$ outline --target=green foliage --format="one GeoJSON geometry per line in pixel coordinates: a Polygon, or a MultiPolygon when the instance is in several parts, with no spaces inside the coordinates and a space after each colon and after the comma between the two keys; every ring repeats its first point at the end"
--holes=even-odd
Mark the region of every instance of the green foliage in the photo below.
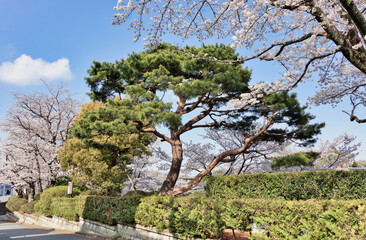
{"type": "Polygon", "coordinates": [[[72,181],[70,177],[68,176],[61,176],[57,178],[56,181],[55,186],[68,186],[68,183],[72,181]]]}
{"type": "MultiPolygon", "coordinates": [[[[97,126],[89,129],[89,125],[82,125],[73,132],[74,137],[93,136],[88,133],[110,132],[108,126],[112,125],[122,133],[153,132],[156,136],[166,140],[167,136],[157,132],[156,127],[166,126],[169,130],[173,139],[179,139],[180,135],[185,133],[197,127],[226,126],[239,128],[249,135],[254,134],[260,120],[264,118],[274,120],[269,121],[274,129],[268,131],[269,134],[263,134],[252,141],[276,141],[281,143],[289,138],[299,140],[303,146],[312,145],[316,140],[315,135],[319,134],[324,124],[309,124],[315,117],[305,112],[306,107],[301,107],[295,95],[284,92],[264,97],[264,101],[254,106],[236,111],[226,108],[228,101],[240,98],[241,94],[249,92],[248,84],[251,73],[242,66],[234,49],[225,45],[203,45],[199,47],[189,47],[179,48],[169,44],[162,43],[146,51],[132,54],[126,59],[112,63],[101,63],[95,61],[88,71],[89,76],[85,79],[91,90],[89,94],[92,100],[106,102],[107,106],[84,117],[97,126]],[[205,122],[206,117],[211,117],[212,122],[198,126],[197,121],[205,122]],[[174,110],[172,99],[179,99],[178,107],[174,110]],[[193,111],[196,115],[191,119],[183,118],[193,111]],[[172,93],[174,97],[165,97],[172,93]]],[[[168,191],[174,184],[174,177],[170,176],[171,181],[165,181],[162,191],[168,191]]],[[[179,169],[170,172],[171,175],[178,174],[179,169]]],[[[178,162],[184,159],[175,156],[178,162]]],[[[176,149],[177,145],[171,147],[176,149]]]]}
{"type": "Polygon", "coordinates": [[[316,135],[320,134],[322,128],[326,125],[323,123],[317,123],[311,124],[310,122],[316,117],[305,111],[307,107],[305,106],[301,106],[294,93],[291,94],[287,92],[282,92],[270,95],[265,98],[262,104],[258,104],[246,109],[246,111],[237,113],[231,117],[239,119],[238,121],[234,121],[235,125],[234,127],[242,131],[248,132],[252,132],[255,127],[256,120],[273,115],[272,120],[275,124],[266,133],[259,136],[255,141],[274,141],[279,143],[283,143],[288,139],[296,139],[299,143],[300,146],[312,146],[316,141],[316,135]]]}
{"type": "Polygon", "coordinates": [[[116,222],[125,223],[137,223],[147,226],[154,227],[160,230],[166,229],[183,238],[191,237],[222,239],[222,229],[233,229],[243,231],[251,231],[254,225],[265,227],[266,235],[259,236],[251,235],[255,239],[362,239],[366,238],[366,200],[323,200],[291,201],[276,199],[230,199],[208,198],[203,192],[183,197],[142,196],[126,197],[115,197],[81,196],[74,198],[54,198],[51,209],[54,215],[70,220],[77,220],[80,215],[86,219],[97,221],[115,226],[116,222]]]}
{"type": "MultiPolygon", "coordinates": [[[[59,177],[58,177],[56,181],[55,186],[68,186],[69,182],[72,182],[72,179],[68,176],[61,176],[59,177]]],[[[75,183],[73,183],[73,187],[77,188],[82,191],[86,191],[87,189],[88,188],[84,185],[86,184],[82,185],[75,183]]]]}
{"type": "Polygon", "coordinates": [[[96,196],[101,195],[101,192],[96,190],[87,190],[82,192],[81,191],[80,196],[88,196],[92,195],[96,196]]]}
{"type": "Polygon", "coordinates": [[[165,229],[169,229],[169,227],[173,227],[173,224],[169,224],[169,220],[172,214],[172,209],[176,207],[176,205],[173,197],[151,196],[152,197],[145,198],[141,200],[141,204],[138,207],[135,215],[135,219],[136,223],[141,224],[147,226],[151,226],[155,227],[159,231],[165,229]]]}
{"type": "MultiPolygon", "coordinates": [[[[169,89],[173,91],[175,95],[183,97],[186,99],[192,99],[200,96],[204,93],[209,92],[217,96],[223,92],[227,93],[229,98],[238,97],[242,93],[247,91],[247,83],[250,77],[250,72],[242,67],[240,62],[228,64],[223,61],[237,60],[238,56],[230,46],[220,45],[203,45],[199,48],[188,46],[182,49],[166,43],[162,43],[154,48],[140,53],[132,53],[127,59],[123,59],[114,63],[100,63],[95,61],[88,72],[90,76],[85,79],[92,91],[89,95],[93,100],[106,101],[108,97],[112,97],[115,95],[127,94],[134,99],[145,100],[154,102],[158,99],[155,94],[159,91],[166,91],[169,89]],[[203,59],[214,58],[222,61],[208,61],[203,59]],[[197,58],[193,58],[190,54],[194,54],[197,58]],[[184,81],[189,79],[197,81],[184,81]]],[[[160,116],[167,120],[166,116],[160,116]]]]}
{"type": "MultiPolygon", "coordinates": [[[[220,45],[203,45],[199,48],[188,46],[182,49],[169,44],[162,43],[153,49],[138,53],[133,53],[126,59],[112,63],[100,63],[95,61],[88,72],[90,76],[85,79],[91,90],[90,97],[94,100],[106,102],[108,100],[109,107],[94,115],[94,119],[100,119],[106,115],[111,118],[115,117],[113,124],[122,128],[136,127],[140,129],[161,124],[173,130],[177,130],[182,124],[182,115],[191,112],[196,107],[178,112],[172,110],[171,99],[162,98],[167,91],[172,92],[185,104],[191,101],[206,106],[210,105],[214,109],[220,108],[230,99],[239,97],[241,93],[248,91],[247,84],[250,78],[250,72],[242,67],[241,63],[237,62],[228,65],[226,61],[237,60],[238,56],[230,46],[220,45]],[[215,58],[224,61],[210,61],[199,59],[200,58],[215,58]],[[125,97],[123,99],[111,100],[117,95],[125,97]],[[205,102],[196,100],[205,96],[205,102]],[[193,54],[199,58],[193,58],[190,54],[193,54]]],[[[129,130],[134,132],[134,128],[129,130]]]]}
{"type": "Polygon", "coordinates": [[[124,197],[128,197],[143,196],[149,196],[153,194],[152,192],[147,192],[140,190],[134,190],[127,192],[124,196],[124,197]]]}
{"type": "Polygon", "coordinates": [[[366,220],[364,213],[366,204],[365,200],[341,201],[327,200],[315,201],[317,200],[302,201],[266,200],[254,199],[248,199],[244,200],[233,200],[224,205],[223,212],[223,218],[228,227],[244,231],[248,230],[255,224],[261,226],[265,226],[265,230],[270,237],[264,239],[300,239],[361,239],[365,238],[366,234],[364,227],[366,220]]]}
{"type": "Polygon", "coordinates": [[[13,196],[15,197],[10,198],[6,204],[5,206],[7,210],[8,211],[10,212],[21,211],[22,206],[27,204],[28,202],[27,200],[23,198],[19,198],[18,196],[13,196]]]}
{"type": "Polygon", "coordinates": [[[310,171],[285,173],[267,174],[256,174],[221,177],[206,177],[206,190],[209,196],[228,199],[252,198],[265,199],[305,200],[314,198],[319,199],[361,199],[366,198],[366,170],[355,170],[353,171],[310,171]]]}
{"type": "Polygon", "coordinates": [[[24,213],[31,214],[35,213],[34,205],[35,207],[35,204],[40,200],[35,200],[33,201],[32,201],[23,205],[22,207],[21,205],[20,211],[24,213]]]}
{"type": "Polygon", "coordinates": [[[59,151],[60,162],[64,171],[69,171],[71,178],[76,184],[85,186],[86,184],[91,185],[91,187],[109,195],[115,195],[121,191],[128,174],[130,170],[126,167],[137,157],[141,157],[143,154],[147,155],[151,153],[147,146],[156,139],[151,134],[141,134],[132,126],[128,126],[124,123],[116,124],[113,121],[119,118],[118,114],[105,112],[111,105],[95,102],[91,102],[84,105],[80,113],[75,119],[71,131],[72,138],[68,139],[59,151]]]}
{"type": "Polygon", "coordinates": [[[318,158],[320,154],[319,153],[310,151],[311,152],[301,152],[284,156],[282,157],[277,158],[271,163],[271,167],[275,169],[277,169],[281,167],[303,166],[313,166],[313,162],[318,158]]]}
{"type": "Polygon", "coordinates": [[[264,227],[269,237],[252,235],[256,239],[305,239],[365,239],[366,231],[364,227],[366,223],[366,200],[341,201],[327,200],[292,201],[265,199],[251,199],[233,200],[213,199],[197,196],[192,196],[177,198],[154,196],[143,199],[137,210],[135,219],[137,223],[147,226],[153,226],[159,229],[168,229],[172,232],[182,237],[222,238],[221,233],[222,229],[234,229],[242,231],[251,231],[253,224],[264,227]]]}
{"type": "MultiPolygon", "coordinates": [[[[52,216],[51,207],[52,201],[54,198],[61,197],[66,197],[68,196],[67,191],[68,187],[66,186],[57,186],[48,189],[43,192],[42,193],[39,201],[35,204],[34,208],[38,213],[38,211],[46,216],[52,216]]],[[[73,196],[77,196],[79,195],[81,191],[79,189],[75,188],[73,190],[73,196]]]]}
{"type": "Polygon", "coordinates": [[[83,214],[87,197],[88,196],[77,196],[79,197],[71,198],[62,198],[64,197],[58,198],[54,198],[52,201],[51,208],[50,206],[50,211],[53,216],[57,216],[63,218],[67,220],[76,221],[80,220],[79,219],[83,214]]]}
{"type": "Polygon", "coordinates": [[[203,238],[219,236],[223,226],[220,216],[220,209],[221,203],[217,201],[196,195],[178,198],[155,196],[144,198],[138,208],[135,217],[136,223],[137,223],[147,226],[153,226],[158,230],[168,229],[172,232],[182,237],[199,237],[203,238]]]}
{"type": "Polygon", "coordinates": [[[117,223],[134,223],[135,214],[137,206],[140,204],[141,199],[144,196],[138,195],[133,196],[123,197],[112,197],[92,196],[88,196],[86,199],[85,208],[82,215],[83,218],[111,225],[115,225],[117,223]]]}

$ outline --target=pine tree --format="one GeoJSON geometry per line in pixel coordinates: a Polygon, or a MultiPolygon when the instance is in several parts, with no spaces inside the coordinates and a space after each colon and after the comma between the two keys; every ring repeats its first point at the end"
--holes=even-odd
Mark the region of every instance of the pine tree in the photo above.
{"type": "MultiPolygon", "coordinates": [[[[161,194],[175,195],[187,191],[193,187],[221,161],[228,161],[228,157],[238,154],[246,150],[253,141],[264,133],[277,121],[287,122],[290,126],[296,129],[291,132],[293,138],[296,131],[296,137],[310,143],[314,142],[313,135],[319,133],[322,125],[310,125],[309,121],[314,117],[304,113],[304,108],[300,107],[295,97],[286,93],[272,95],[267,97],[265,92],[260,94],[264,104],[260,105],[259,95],[250,99],[245,106],[241,102],[239,107],[229,107],[228,102],[234,99],[241,99],[243,94],[249,94],[253,92],[248,86],[251,72],[242,67],[240,58],[231,47],[223,45],[203,45],[199,48],[188,46],[182,49],[171,45],[163,43],[149,50],[139,53],[133,53],[128,58],[112,63],[104,63],[94,62],[89,71],[89,76],[86,80],[91,89],[90,97],[94,100],[108,101],[108,109],[99,112],[98,120],[111,115],[115,116],[114,125],[132,127],[142,133],[151,133],[170,144],[172,152],[172,157],[170,169],[161,189],[161,194]],[[241,119],[237,124],[251,125],[256,123],[255,119],[264,118],[268,119],[268,124],[264,125],[249,138],[245,140],[242,147],[219,154],[207,168],[196,176],[194,180],[188,185],[175,191],[174,187],[179,175],[183,159],[183,152],[181,135],[193,129],[225,126],[226,118],[231,115],[241,119]],[[169,135],[162,132],[158,126],[165,126],[169,131],[169,135]],[[178,101],[175,105],[171,100],[172,97],[178,101]],[[116,95],[120,97],[116,100],[110,99],[116,95]],[[253,111],[247,111],[249,106],[253,111]],[[250,114],[244,117],[244,113],[250,114]]],[[[286,132],[277,132],[278,138],[284,137],[291,134],[286,132]]]]}

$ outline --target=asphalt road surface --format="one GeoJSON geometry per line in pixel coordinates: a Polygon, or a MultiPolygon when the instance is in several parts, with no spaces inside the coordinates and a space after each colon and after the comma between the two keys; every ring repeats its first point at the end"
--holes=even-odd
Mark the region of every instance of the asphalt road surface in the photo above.
{"type": "Polygon", "coordinates": [[[31,240],[72,240],[101,239],[105,238],[90,237],[76,234],[72,234],[59,231],[54,231],[53,229],[37,228],[30,225],[21,224],[17,224],[12,222],[0,221],[0,240],[24,239],[31,240]]]}

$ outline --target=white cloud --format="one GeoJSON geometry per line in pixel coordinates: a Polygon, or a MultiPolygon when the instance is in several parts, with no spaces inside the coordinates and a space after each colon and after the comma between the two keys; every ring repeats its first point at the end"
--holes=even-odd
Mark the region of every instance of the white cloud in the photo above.
{"type": "Polygon", "coordinates": [[[0,66],[0,81],[18,85],[27,85],[40,83],[41,80],[49,81],[60,80],[70,80],[72,76],[68,59],[64,58],[59,59],[54,62],[47,62],[40,58],[38,59],[32,59],[29,55],[23,54],[12,62],[3,62],[0,66]]]}

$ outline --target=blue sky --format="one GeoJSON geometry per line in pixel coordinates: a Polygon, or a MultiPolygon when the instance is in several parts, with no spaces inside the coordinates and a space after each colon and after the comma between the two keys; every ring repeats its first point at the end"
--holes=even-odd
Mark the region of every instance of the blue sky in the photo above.
{"type": "MultiPolygon", "coordinates": [[[[40,79],[57,81],[63,80],[68,82],[68,88],[86,101],[89,100],[85,93],[89,92],[84,79],[87,75],[87,70],[94,59],[100,61],[114,61],[121,58],[134,51],[143,51],[143,42],[133,42],[133,32],[127,30],[127,25],[113,26],[111,22],[117,0],[65,0],[61,1],[43,0],[19,0],[15,1],[7,0],[0,0],[0,120],[4,119],[7,110],[13,101],[11,91],[20,92],[45,91],[40,79]]],[[[349,104],[342,104],[336,108],[330,106],[312,107],[309,111],[315,115],[318,122],[327,122],[321,138],[330,140],[345,132],[356,135],[359,142],[363,142],[361,154],[356,159],[361,160],[366,160],[366,137],[365,124],[351,123],[341,109],[349,110],[349,104]]],[[[253,70],[252,81],[273,81],[279,76],[280,68],[274,64],[257,62],[246,63],[247,67],[253,70]]],[[[301,85],[296,91],[301,102],[305,103],[308,96],[313,95],[315,90],[313,83],[309,82],[301,85]]],[[[167,42],[182,44],[178,38],[166,37],[167,42]]],[[[187,44],[200,44],[192,38],[187,44]]],[[[244,55],[243,48],[237,51],[244,55]]],[[[230,39],[225,42],[230,44],[230,39]]],[[[211,40],[210,43],[217,41],[211,40]]]]}

